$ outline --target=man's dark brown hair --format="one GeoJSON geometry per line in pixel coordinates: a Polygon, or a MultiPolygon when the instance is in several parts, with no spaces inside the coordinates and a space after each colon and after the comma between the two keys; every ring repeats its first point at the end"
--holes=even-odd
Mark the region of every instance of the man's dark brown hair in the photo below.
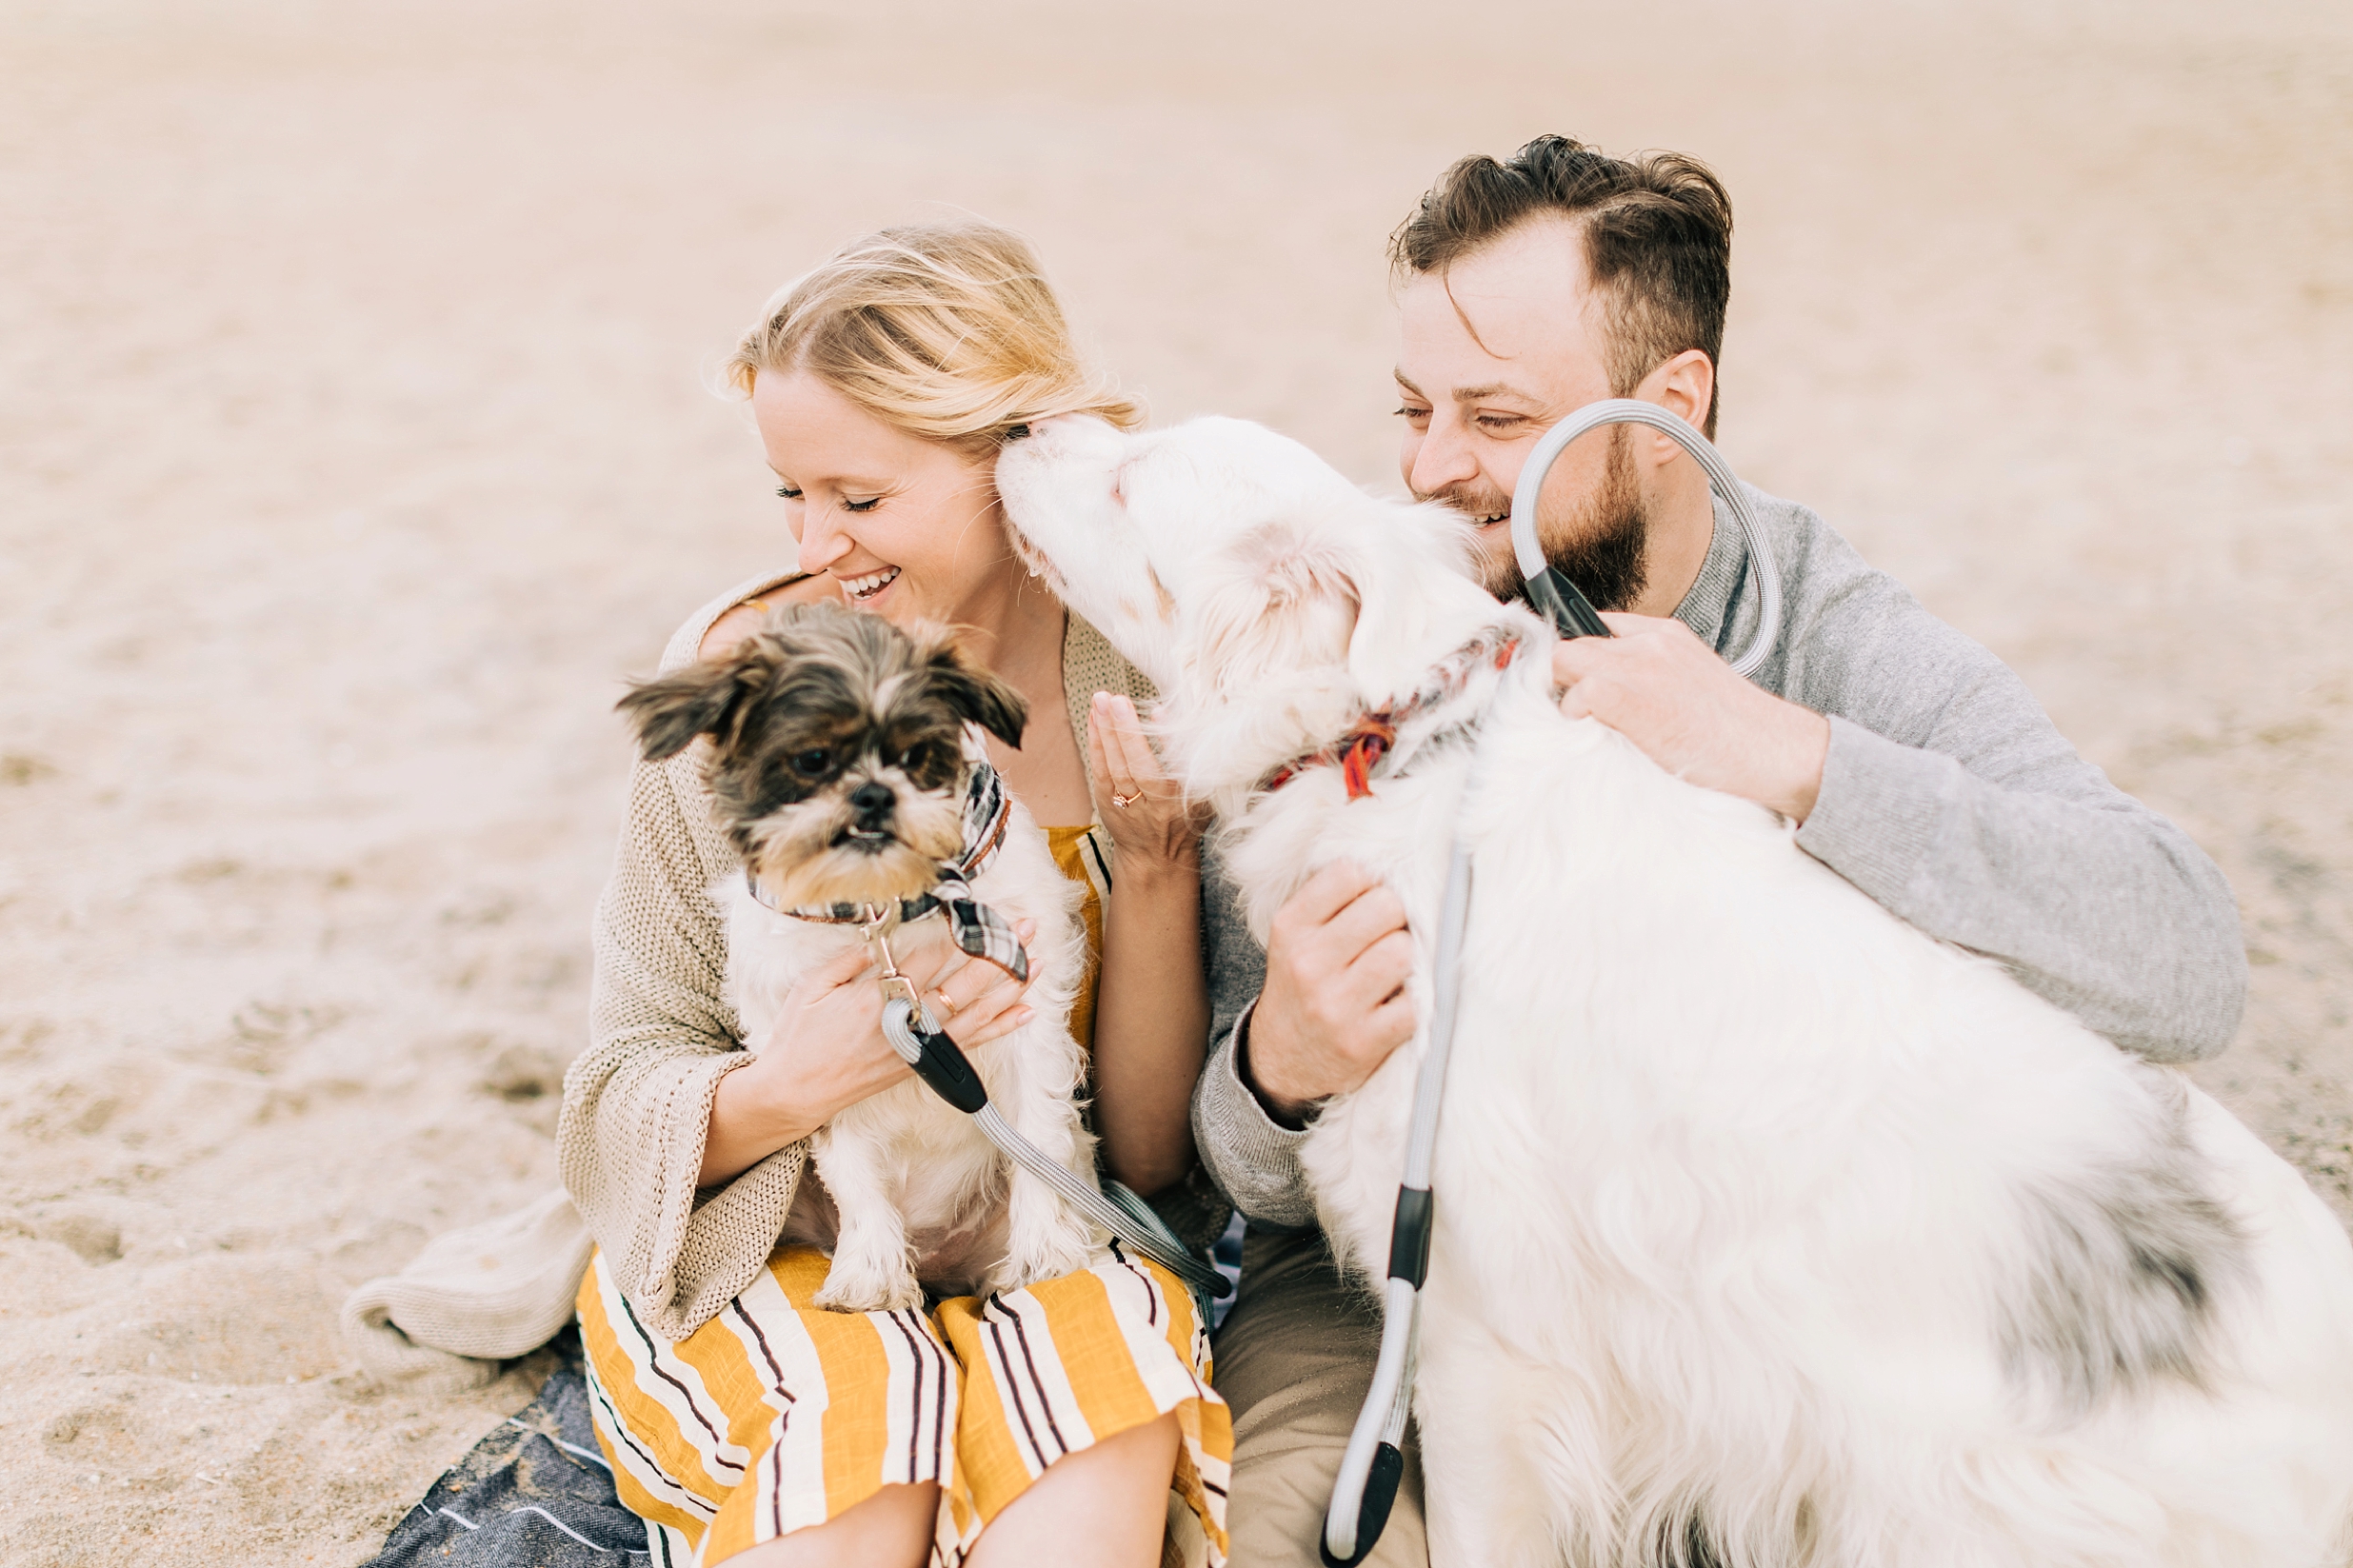
{"type": "MultiPolygon", "coordinates": [[[[1503,163],[1484,154],[1463,158],[1446,170],[1391,239],[1391,264],[1402,275],[1440,272],[1535,216],[1557,213],[1581,225],[1590,285],[1604,303],[1605,364],[1614,396],[1629,396],[1651,370],[1679,352],[1697,347],[1718,365],[1728,299],[1732,211],[1727,192],[1712,171],[1694,158],[1667,151],[1617,159],[1573,140],[1549,134],[1533,140],[1503,163]]],[[[1718,398],[1713,393],[1702,432],[1714,439],[1718,398]]]]}

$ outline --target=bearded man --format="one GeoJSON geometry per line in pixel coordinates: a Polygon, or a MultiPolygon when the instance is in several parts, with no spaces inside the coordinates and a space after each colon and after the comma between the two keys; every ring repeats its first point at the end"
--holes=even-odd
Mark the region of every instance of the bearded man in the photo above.
{"type": "MultiPolygon", "coordinates": [[[[1547,557],[1597,605],[1614,636],[1563,643],[1554,658],[1565,711],[1607,723],[1682,778],[1763,804],[1797,824],[1797,843],[1907,923],[2001,963],[2023,983],[2128,1050],[2168,1063],[2207,1058],[2228,1043],[2243,1012],[2246,966],[2235,902],[2218,868],[2180,829],[2117,789],[2061,737],[2021,681],[1988,651],[1938,620],[1805,507],[1749,489],[1785,586],[1785,623],[1753,682],[1732,674],[1722,654],[1749,645],[1759,620],[1741,532],[1694,461],[1662,432],[1620,426],[1574,444],[1546,481],[1537,525],[1547,557]]],[[[1501,596],[1521,591],[1506,520],[1524,459],[1545,429],[1581,406],[1613,395],[1654,402],[1715,436],[1720,349],[1729,288],[1731,206],[1722,184],[1699,162],[1670,152],[1619,160],[1567,139],[1545,136],[1504,162],[1471,156],[1449,168],[1392,240],[1400,285],[1402,471],[1415,495],[1451,505],[1475,523],[1486,584],[1501,596]]],[[[1194,1129],[1206,1164],[1249,1220],[1241,1297],[1217,1344],[1218,1382],[1235,1412],[1237,1444],[1228,1517],[1237,1564],[1311,1564],[1339,1458],[1371,1375],[1379,1309],[1335,1272],[1298,1165],[1298,1146],[1322,1102],[1358,1087],[1414,1030],[1404,985],[1415,960],[1401,903],[1368,869],[1339,863],[1311,878],[1273,922],[1260,998],[1213,1051],[1195,1094],[1194,1129]]],[[[1406,1483],[1372,1563],[1427,1561],[1411,1456],[1406,1483]]]]}

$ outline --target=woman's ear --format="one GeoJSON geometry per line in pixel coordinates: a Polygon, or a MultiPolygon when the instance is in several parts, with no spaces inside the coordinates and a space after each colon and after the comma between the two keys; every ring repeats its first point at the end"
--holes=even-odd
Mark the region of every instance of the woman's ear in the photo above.
{"type": "Polygon", "coordinates": [[[919,649],[927,671],[950,711],[963,721],[976,724],[1015,749],[1019,750],[1027,717],[1027,703],[1015,689],[969,656],[956,635],[944,629],[918,635],[919,649]]]}
{"type": "Polygon", "coordinates": [[[615,705],[635,726],[642,755],[648,762],[661,762],[685,750],[698,736],[707,735],[723,744],[739,733],[751,700],[768,687],[777,668],[780,651],[769,637],[755,636],[720,660],[698,664],[671,675],[639,683],[615,705]]]}

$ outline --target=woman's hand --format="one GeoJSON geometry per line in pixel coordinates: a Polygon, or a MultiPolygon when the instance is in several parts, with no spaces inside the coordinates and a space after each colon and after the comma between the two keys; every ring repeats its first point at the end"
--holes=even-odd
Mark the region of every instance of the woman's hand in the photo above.
{"type": "MultiPolygon", "coordinates": [[[[901,958],[901,968],[911,977],[921,976],[930,964],[930,978],[921,982],[921,994],[933,1019],[959,1047],[968,1050],[1015,1031],[1030,1021],[1035,1012],[1023,1002],[1028,984],[989,962],[963,953],[944,931],[930,937],[925,947],[901,958]]],[[[1019,920],[1013,925],[1016,939],[1026,947],[1038,928],[1034,921],[1019,920]]]]}
{"type": "Polygon", "coordinates": [[[1166,774],[1144,731],[1140,716],[1131,699],[1099,691],[1092,699],[1088,740],[1097,814],[1115,845],[1119,874],[1149,877],[1154,871],[1172,870],[1198,881],[1198,848],[1204,822],[1203,810],[1188,807],[1178,785],[1166,774]]]}
{"type": "MultiPolygon", "coordinates": [[[[867,950],[859,944],[804,975],[788,992],[774,1024],[763,1039],[748,1042],[754,1061],[722,1078],[713,1102],[698,1185],[713,1186],[818,1130],[841,1111],[905,1080],[911,1072],[881,1032],[881,992],[867,950]]],[[[944,927],[928,924],[919,932],[897,935],[893,947],[901,968],[918,986],[950,1038],[967,1050],[1011,1032],[1034,1016],[1022,999],[1027,987],[1000,968],[957,950],[944,927]]],[[[1015,924],[1016,938],[1026,944],[1035,934],[1034,922],[1015,924]]]]}

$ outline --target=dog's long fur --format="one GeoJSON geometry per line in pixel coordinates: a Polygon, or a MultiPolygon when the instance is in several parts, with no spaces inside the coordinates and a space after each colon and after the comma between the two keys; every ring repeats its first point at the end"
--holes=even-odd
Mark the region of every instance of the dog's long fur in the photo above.
{"type": "MultiPolygon", "coordinates": [[[[703,736],[713,742],[706,770],[721,824],[781,906],[888,901],[923,893],[961,846],[960,808],[985,728],[1018,745],[1026,712],[1020,697],[967,660],[953,638],[934,628],[908,635],[880,619],[829,605],[785,608],[730,655],[641,685],[624,700],[650,759],[673,755],[703,736]],[[891,803],[861,819],[851,797],[862,787],[888,789],[891,803]],[[793,759],[824,753],[825,772],[806,776],[793,759]],[[847,830],[858,820],[886,823],[861,841],[847,830]]],[[[828,1250],[832,1263],[817,1304],[845,1312],[919,1307],[926,1285],[944,1295],[1007,1290],[1087,1267],[1099,1237],[1049,1186],[1008,1163],[967,1117],[913,1079],[842,1110],[809,1141],[818,1181],[801,1183],[784,1235],[828,1250]]],[[[1009,922],[1031,920],[1029,1023],[967,1054],[1001,1115],[1051,1159],[1092,1182],[1094,1141],[1078,1113],[1084,1061],[1067,1021],[1087,961],[1076,887],[1056,866],[1043,832],[1016,800],[1003,844],[970,886],[1009,922]]],[[[736,870],[710,890],[727,914],[728,995],[751,1047],[767,1043],[792,986],[862,939],[856,926],[800,920],[761,903],[736,870]]],[[[902,956],[942,928],[936,912],[892,938],[902,956]]],[[[962,982],[967,1002],[987,967],[962,982]]]]}
{"type": "MultiPolygon", "coordinates": [[[[1458,1030],[1435,1169],[1437,1214],[1417,1401],[1434,1561],[1444,1565],[1721,1565],[1725,1568],[2122,1568],[2153,1564],[2302,1568],[2335,1560],[2353,1502],[2353,1244],[2298,1176],[2181,1075],[2130,1059],[1983,961],[1921,935],[1797,848],[1787,824],[1755,805],[1679,783],[1599,723],[1564,719],[1548,687],[1549,631],[1468,580],[1461,525],[1438,510],[1366,499],[1303,448],[1254,427],[1213,419],[1139,437],[1064,419],[1002,456],[999,485],[1026,554],[1166,695],[1156,722],[1188,787],[1217,804],[1255,931],[1316,867],[1344,856],[1380,869],[1405,901],[1427,967],[1449,846],[1459,833],[1476,863],[1458,1030]],[[1528,640],[1519,663],[1406,728],[1371,799],[1347,801],[1336,768],[1315,768],[1269,795],[1258,781],[1419,682],[1448,652],[1501,621],[1528,640]]],[[[1424,1039],[1320,1114],[1304,1157],[1326,1227],[1360,1270],[1383,1260],[1424,1039]]]]}

